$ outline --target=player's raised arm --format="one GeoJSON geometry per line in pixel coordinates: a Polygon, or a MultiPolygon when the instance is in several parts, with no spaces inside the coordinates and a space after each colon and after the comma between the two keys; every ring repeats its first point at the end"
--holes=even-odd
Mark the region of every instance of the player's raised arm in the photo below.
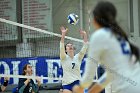
{"type": "Polygon", "coordinates": [[[88,47],[88,43],[87,34],[85,31],[81,30],[79,30],[79,32],[81,36],[82,37],[84,42],[83,41],[83,46],[81,50],[78,54],[79,59],[82,60],[84,56],[86,53],[88,47]]]}
{"type": "Polygon", "coordinates": [[[61,34],[62,34],[60,44],[60,58],[61,60],[65,59],[66,56],[64,44],[65,36],[68,30],[69,29],[67,29],[62,26],[61,28],[60,26],[61,34]]]}
{"type": "MultiPolygon", "coordinates": [[[[89,88],[91,85],[93,81],[93,79],[95,75],[95,73],[99,63],[100,57],[106,49],[107,48],[106,41],[108,41],[108,39],[105,35],[105,32],[99,31],[100,32],[95,32],[95,34],[91,36],[90,44],[89,46],[88,55],[86,63],[85,71],[81,81],[81,87],[85,88],[89,88]],[[103,40],[101,39],[104,35],[104,39],[103,40]]],[[[94,90],[94,93],[97,93],[103,89],[104,89],[104,88],[108,82],[106,81],[109,80],[105,77],[101,77],[99,80],[99,82],[98,82],[93,86],[91,90],[95,89],[94,90]]],[[[88,92],[91,93],[93,92],[88,92]]],[[[77,93],[79,93],[78,91],[77,93]]]]}
{"type": "Polygon", "coordinates": [[[95,74],[98,64],[99,57],[100,53],[101,48],[102,49],[100,45],[97,43],[99,42],[98,39],[98,35],[94,35],[93,38],[91,38],[89,47],[88,52],[88,56],[86,62],[85,72],[82,78],[81,82],[81,86],[85,88],[88,88],[92,83],[93,79],[95,75],[95,74]],[[94,49],[93,47],[94,44],[94,49]]]}

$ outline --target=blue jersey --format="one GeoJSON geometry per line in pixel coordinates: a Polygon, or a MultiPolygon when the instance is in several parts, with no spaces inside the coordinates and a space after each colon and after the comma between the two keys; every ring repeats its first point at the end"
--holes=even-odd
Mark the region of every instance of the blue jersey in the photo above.
{"type": "Polygon", "coordinates": [[[82,86],[86,87],[90,85],[92,80],[93,80],[93,76],[95,76],[95,72],[98,64],[100,64],[105,68],[106,72],[106,78],[101,78],[104,80],[100,80],[102,84],[101,84],[104,88],[110,81],[112,84],[112,90],[116,92],[117,93],[139,93],[140,89],[139,87],[140,85],[140,68],[139,64],[134,64],[131,59],[131,51],[129,43],[125,40],[116,35],[115,36],[109,28],[102,28],[100,29],[99,29],[92,34],[89,45],[88,56],[86,64],[86,68],[85,73],[81,81],[82,81],[81,84],[82,86]]]}

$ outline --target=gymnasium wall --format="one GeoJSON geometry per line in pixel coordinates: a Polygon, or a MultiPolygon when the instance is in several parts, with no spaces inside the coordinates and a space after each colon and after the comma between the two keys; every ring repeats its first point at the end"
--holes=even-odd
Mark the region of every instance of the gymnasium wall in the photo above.
{"type": "MultiPolygon", "coordinates": [[[[91,32],[95,30],[94,29],[92,25],[92,13],[90,14],[87,12],[89,11],[94,8],[94,7],[99,0],[82,0],[82,7],[81,9],[80,6],[80,0],[52,0],[52,6],[51,4],[52,10],[52,17],[51,24],[53,24],[49,31],[55,32],[56,33],[60,33],[59,27],[63,25],[69,28],[68,36],[69,36],[81,39],[80,34],[79,36],[78,29],[80,28],[80,24],[81,20],[76,26],[73,26],[67,23],[67,15],[71,13],[75,13],[80,16],[80,11],[82,8],[83,17],[83,27],[87,32],[89,35],[90,37],[91,32]],[[89,18],[91,22],[90,24],[89,22],[89,18]]],[[[24,36],[20,42],[13,43],[8,44],[4,43],[0,45],[0,57],[3,58],[23,57],[42,56],[59,56],[59,44],[60,38],[58,38],[56,36],[52,37],[47,37],[39,39],[25,39],[24,36]]],[[[132,4],[133,0],[107,0],[114,3],[118,11],[118,15],[117,19],[119,24],[121,24],[121,26],[129,35],[133,42],[139,46],[140,42],[139,36],[135,36],[140,33],[139,29],[136,29],[134,32],[134,28],[138,28],[140,25],[140,24],[134,26],[134,23],[137,24],[134,21],[135,15],[132,15],[131,11],[132,9],[131,2],[132,4]]],[[[76,53],[81,49],[82,45],[81,43],[74,42],[76,49],[76,53]]],[[[140,17],[138,21],[139,23],[140,21],[140,17]]],[[[136,6],[140,7],[139,4],[136,6]]],[[[138,12],[139,14],[140,16],[140,12],[138,12]]]]}

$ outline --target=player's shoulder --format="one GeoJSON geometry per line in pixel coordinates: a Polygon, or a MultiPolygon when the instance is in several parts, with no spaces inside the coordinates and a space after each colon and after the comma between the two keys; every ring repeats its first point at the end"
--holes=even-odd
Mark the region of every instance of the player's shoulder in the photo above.
{"type": "Polygon", "coordinates": [[[66,54],[65,58],[63,59],[61,59],[61,64],[65,63],[69,58],[70,57],[66,54]]]}
{"type": "Polygon", "coordinates": [[[64,61],[69,59],[70,58],[66,53],[66,56],[64,60],[64,61]]]}
{"type": "Polygon", "coordinates": [[[112,31],[108,28],[103,28],[96,30],[92,35],[92,37],[95,37],[104,36],[101,38],[105,37],[110,36],[111,32],[112,31]]]}
{"type": "Polygon", "coordinates": [[[74,58],[75,60],[79,60],[79,53],[75,54],[74,58]]]}
{"type": "Polygon", "coordinates": [[[110,29],[108,28],[103,28],[96,30],[91,36],[91,40],[99,40],[97,41],[101,40],[104,40],[109,39],[112,33],[110,29]]]}

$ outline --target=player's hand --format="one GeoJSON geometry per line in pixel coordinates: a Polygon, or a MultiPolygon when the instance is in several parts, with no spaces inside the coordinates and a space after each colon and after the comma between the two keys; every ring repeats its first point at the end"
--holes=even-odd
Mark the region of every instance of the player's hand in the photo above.
{"type": "Polygon", "coordinates": [[[30,74],[26,73],[26,76],[28,76],[27,80],[28,84],[31,80],[30,76],[29,78],[30,74]]]}
{"type": "Polygon", "coordinates": [[[32,80],[29,78],[27,78],[27,81],[30,82],[32,80]]]}
{"type": "Polygon", "coordinates": [[[41,84],[41,78],[39,77],[37,77],[36,80],[38,84],[39,87],[41,84]]]}
{"type": "Polygon", "coordinates": [[[60,88],[59,93],[63,93],[63,89],[61,89],[60,88]]]}
{"type": "Polygon", "coordinates": [[[86,31],[84,31],[80,29],[79,32],[84,41],[84,43],[87,43],[88,41],[87,35],[86,31]]]}
{"type": "Polygon", "coordinates": [[[4,80],[9,81],[10,78],[8,77],[4,77],[4,80]]]}
{"type": "Polygon", "coordinates": [[[84,93],[84,88],[80,87],[82,86],[77,86],[77,85],[73,87],[73,93],[84,93]]]}
{"type": "Polygon", "coordinates": [[[86,32],[81,29],[80,28],[79,32],[82,38],[83,37],[86,35],[87,35],[86,32]]]}
{"type": "Polygon", "coordinates": [[[23,83],[27,86],[30,81],[30,79],[28,77],[27,80],[23,83]]]}
{"type": "Polygon", "coordinates": [[[62,26],[60,28],[62,34],[66,34],[68,31],[68,29],[62,26]]]}
{"type": "Polygon", "coordinates": [[[41,78],[39,77],[37,77],[36,80],[38,82],[40,82],[41,78]]]}

